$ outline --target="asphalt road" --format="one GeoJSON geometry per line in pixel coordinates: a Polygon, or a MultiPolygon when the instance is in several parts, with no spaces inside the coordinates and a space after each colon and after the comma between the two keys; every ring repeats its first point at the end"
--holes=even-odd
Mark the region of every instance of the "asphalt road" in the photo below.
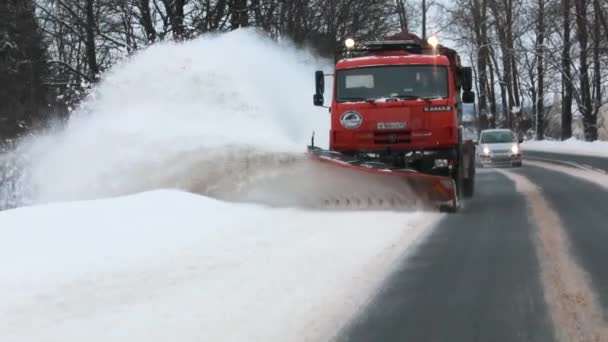
{"type": "Polygon", "coordinates": [[[608,341],[608,325],[604,317],[608,317],[608,190],[590,182],[560,172],[548,170],[529,163],[522,168],[511,168],[502,170],[484,169],[478,172],[476,197],[466,202],[462,211],[445,217],[431,235],[412,255],[408,256],[385,282],[378,294],[342,332],[338,341],[467,341],[608,341]]]}
{"type": "Polygon", "coordinates": [[[608,158],[589,156],[583,155],[554,153],[550,152],[530,151],[524,151],[524,158],[528,160],[548,162],[551,163],[581,168],[594,169],[608,172],[608,158]]]}

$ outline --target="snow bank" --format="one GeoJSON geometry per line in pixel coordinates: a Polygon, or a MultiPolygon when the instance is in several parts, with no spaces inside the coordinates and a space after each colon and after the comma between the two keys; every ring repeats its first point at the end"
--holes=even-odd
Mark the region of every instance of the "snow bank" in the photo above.
{"type": "Polygon", "coordinates": [[[603,157],[608,157],[608,141],[599,141],[589,142],[578,140],[573,138],[563,141],[552,141],[548,140],[536,141],[537,140],[527,141],[522,144],[523,150],[537,151],[584,155],[603,157]]]}
{"type": "Polygon", "coordinates": [[[207,35],[195,40],[181,43],[169,42],[154,45],[113,68],[72,117],[66,127],[25,141],[18,149],[21,178],[14,187],[24,203],[38,203],[106,197],[164,188],[201,189],[200,178],[218,180],[218,176],[231,171],[230,178],[241,165],[235,161],[257,165],[260,158],[270,161],[269,167],[280,164],[283,157],[274,157],[277,152],[296,154],[304,152],[312,132],[316,131],[318,145],[327,146],[330,119],[326,109],[313,107],[314,70],[327,67],[325,62],[284,42],[278,43],[252,30],[238,30],[227,34],[207,35]]]}
{"type": "Polygon", "coordinates": [[[262,208],[257,206],[226,203],[196,195],[165,190],[112,199],[28,207],[0,212],[0,330],[3,341],[51,342],[90,341],[328,341],[371,295],[398,258],[424,236],[441,215],[414,213],[335,213],[262,208]]]}

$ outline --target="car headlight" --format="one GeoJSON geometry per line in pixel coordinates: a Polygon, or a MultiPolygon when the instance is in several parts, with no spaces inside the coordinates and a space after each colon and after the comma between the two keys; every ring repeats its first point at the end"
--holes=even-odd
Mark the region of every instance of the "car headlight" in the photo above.
{"type": "Polygon", "coordinates": [[[490,150],[488,146],[484,146],[483,148],[483,152],[485,155],[489,155],[490,154],[490,150]]]}
{"type": "Polygon", "coordinates": [[[516,155],[519,154],[519,149],[517,145],[513,145],[511,149],[512,153],[516,155]]]}

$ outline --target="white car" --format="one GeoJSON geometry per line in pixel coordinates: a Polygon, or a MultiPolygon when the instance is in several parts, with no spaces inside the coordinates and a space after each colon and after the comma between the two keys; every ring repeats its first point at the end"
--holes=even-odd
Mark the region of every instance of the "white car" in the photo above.
{"type": "Polygon", "coordinates": [[[477,147],[477,157],[478,163],[482,166],[511,166],[522,167],[522,152],[519,143],[521,142],[513,131],[509,129],[487,129],[481,131],[477,147]]]}

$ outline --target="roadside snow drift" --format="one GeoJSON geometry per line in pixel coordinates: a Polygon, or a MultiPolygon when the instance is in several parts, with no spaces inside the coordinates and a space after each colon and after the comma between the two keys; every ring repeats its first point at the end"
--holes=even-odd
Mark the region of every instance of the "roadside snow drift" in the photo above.
{"type": "Polygon", "coordinates": [[[599,141],[589,142],[578,140],[575,137],[564,141],[551,141],[547,140],[537,141],[536,140],[528,141],[522,144],[525,154],[525,150],[550,152],[559,153],[574,154],[594,156],[604,157],[608,157],[608,141],[599,141]]]}
{"type": "Polygon", "coordinates": [[[335,213],[263,208],[257,206],[226,203],[192,194],[165,190],[112,199],[29,207],[0,212],[0,335],[2,341],[52,342],[171,341],[329,341],[374,292],[399,257],[425,235],[440,215],[384,213],[335,213]]]}

